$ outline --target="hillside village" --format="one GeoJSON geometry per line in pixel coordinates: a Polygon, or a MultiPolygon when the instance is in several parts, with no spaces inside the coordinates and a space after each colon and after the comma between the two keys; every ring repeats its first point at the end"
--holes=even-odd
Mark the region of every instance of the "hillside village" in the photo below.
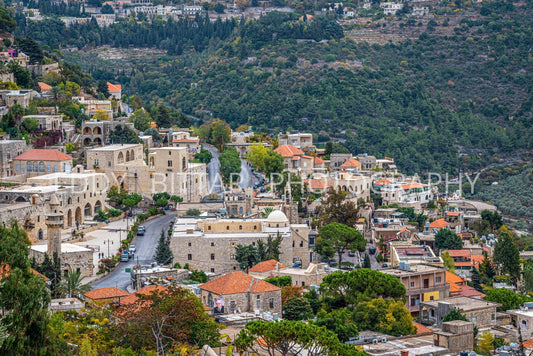
{"type": "MultiPolygon", "coordinates": [[[[90,75],[35,48],[29,55],[12,44],[12,35],[3,36],[0,100],[0,222],[0,281],[2,285],[0,322],[17,326],[10,330],[0,324],[0,353],[31,354],[38,349],[46,354],[115,355],[205,354],[314,355],[524,355],[533,351],[533,268],[530,238],[505,225],[509,220],[492,204],[463,197],[464,186],[475,188],[475,177],[462,173],[453,179],[446,174],[405,175],[392,157],[378,157],[362,152],[350,152],[339,139],[318,140],[317,133],[295,131],[265,133],[245,124],[233,128],[220,118],[202,122],[160,103],[146,108],[138,94],[125,95],[120,83],[94,80],[90,75]],[[36,52],[44,58],[34,61],[36,52]]],[[[138,21],[156,20],[156,16],[189,17],[200,15],[257,18],[271,9],[269,1],[250,8],[240,3],[166,6],[149,1],[115,2],[77,4],[79,15],[59,17],[68,26],[94,21],[105,27],[122,18],[136,17],[138,21]]],[[[305,20],[332,11],[348,22],[373,9],[386,16],[409,10],[407,15],[429,19],[431,2],[382,3],[377,6],[365,1],[357,9],[338,3],[305,15],[305,20]]],[[[41,3],[23,7],[29,21],[42,21],[41,3]]]]}

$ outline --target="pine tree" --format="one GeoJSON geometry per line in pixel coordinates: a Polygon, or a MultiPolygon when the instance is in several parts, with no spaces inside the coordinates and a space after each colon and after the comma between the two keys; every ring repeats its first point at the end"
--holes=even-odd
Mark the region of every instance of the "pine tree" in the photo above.
{"type": "Polygon", "coordinates": [[[371,268],[371,264],[370,260],[369,255],[365,253],[365,255],[363,265],[362,267],[365,268],[371,268]]]}
{"type": "Polygon", "coordinates": [[[172,263],[173,259],[173,255],[171,250],[170,250],[168,242],[165,236],[164,228],[163,230],[162,228],[161,234],[156,251],[155,257],[154,257],[158,264],[163,265],[173,264],[172,263]]]}
{"type": "Polygon", "coordinates": [[[483,288],[480,283],[480,275],[477,269],[477,268],[474,267],[472,271],[472,287],[478,291],[481,292],[483,292],[483,288]]]}

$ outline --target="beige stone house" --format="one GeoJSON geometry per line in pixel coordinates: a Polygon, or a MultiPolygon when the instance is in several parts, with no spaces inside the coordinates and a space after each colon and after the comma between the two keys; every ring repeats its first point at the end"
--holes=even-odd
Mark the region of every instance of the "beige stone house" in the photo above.
{"type": "Polygon", "coordinates": [[[0,178],[7,177],[14,175],[15,173],[12,169],[12,159],[20,155],[31,148],[26,144],[25,140],[0,140],[0,178]]]}
{"type": "Polygon", "coordinates": [[[169,142],[172,147],[183,147],[187,149],[188,159],[190,160],[194,159],[194,155],[199,152],[200,148],[200,137],[191,137],[189,132],[181,131],[177,132],[173,132],[169,134],[170,138],[169,142]]]}
{"type": "Polygon", "coordinates": [[[281,314],[282,309],[281,300],[281,289],[271,284],[241,272],[234,272],[225,275],[199,286],[202,303],[207,307],[212,308],[214,314],[225,314],[245,312],[252,312],[260,313],[267,312],[281,314]]]}
{"type": "Polygon", "coordinates": [[[39,124],[38,130],[50,130],[48,131],[57,130],[61,130],[62,127],[63,117],[62,115],[27,115],[23,117],[23,120],[27,118],[35,119],[39,124]]]}
{"type": "MultiPolygon", "coordinates": [[[[73,244],[63,243],[61,245],[61,256],[60,254],[62,274],[65,276],[72,271],[76,271],[80,272],[82,277],[89,277],[93,275],[94,264],[93,263],[93,251],[94,250],[73,244]]],[[[44,255],[47,254],[48,248],[46,244],[41,245],[31,245],[29,257],[34,258],[38,263],[42,263],[44,259],[44,255]]]]}
{"type": "Polygon", "coordinates": [[[257,278],[265,279],[263,278],[286,276],[290,276],[292,281],[292,285],[307,288],[311,286],[319,286],[322,282],[323,278],[334,271],[326,266],[324,263],[310,263],[307,269],[288,267],[273,259],[258,263],[249,270],[249,274],[257,278]]]}
{"type": "Polygon", "coordinates": [[[208,193],[208,187],[206,165],[199,163],[189,163],[187,157],[187,149],[179,147],[150,148],[146,164],[144,157],[143,144],[116,144],[87,150],[87,166],[96,169],[96,171],[105,173],[112,185],[120,185],[130,192],[135,192],[148,197],[158,192],[167,192],[172,195],[181,196],[185,202],[197,202],[208,193]]]}
{"type": "Polygon", "coordinates": [[[271,213],[267,219],[241,219],[193,218],[181,218],[176,221],[170,241],[170,247],[174,255],[174,262],[187,263],[193,268],[213,273],[225,273],[239,270],[239,264],[235,259],[236,245],[256,245],[259,240],[266,242],[269,236],[275,238],[278,234],[282,237],[280,263],[292,266],[296,261],[301,261],[303,269],[319,257],[313,251],[309,238],[310,227],[305,224],[290,224],[285,214],[278,210],[271,213]]]}
{"type": "Polygon", "coordinates": [[[455,297],[425,302],[420,303],[420,314],[421,323],[427,325],[441,325],[444,317],[453,309],[457,309],[469,320],[480,328],[488,328],[496,325],[496,309],[501,305],[494,302],[467,297],[455,297]]]}
{"type": "Polygon", "coordinates": [[[12,166],[12,172],[21,179],[57,172],[69,172],[72,168],[72,157],[60,151],[52,149],[31,149],[13,158],[12,166]]]}
{"type": "Polygon", "coordinates": [[[110,132],[115,129],[117,125],[124,125],[130,129],[134,129],[133,123],[127,122],[127,118],[117,118],[114,120],[106,120],[102,121],[94,119],[83,121],[81,129],[82,135],[81,140],[84,146],[96,145],[97,146],[110,143],[109,136],[110,132]]]}

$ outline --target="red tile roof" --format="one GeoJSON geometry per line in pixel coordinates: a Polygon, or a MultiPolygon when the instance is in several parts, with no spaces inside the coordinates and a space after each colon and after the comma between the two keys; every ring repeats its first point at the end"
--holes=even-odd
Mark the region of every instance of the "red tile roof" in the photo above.
{"type": "Polygon", "coordinates": [[[533,349],[533,338],[527,340],[522,343],[523,347],[527,349],[533,349]]]}
{"type": "Polygon", "coordinates": [[[49,85],[43,82],[38,82],[38,84],[42,93],[49,91],[52,89],[52,86],[49,85]]]}
{"type": "Polygon", "coordinates": [[[416,334],[422,334],[429,333],[433,333],[433,330],[432,330],[421,324],[414,322],[413,323],[417,330],[416,334]]]}
{"type": "Polygon", "coordinates": [[[314,157],[314,163],[317,164],[321,164],[325,162],[325,161],[318,157],[314,157]]]}
{"type": "Polygon", "coordinates": [[[482,293],[467,285],[463,285],[462,287],[461,285],[461,291],[459,294],[460,296],[469,297],[478,297],[482,298],[486,295],[482,293]]]}
{"type": "Polygon", "coordinates": [[[460,277],[455,274],[448,271],[446,271],[446,282],[451,285],[452,284],[463,284],[465,283],[464,279],[460,277]]]}
{"type": "Polygon", "coordinates": [[[446,227],[450,225],[449,223],[442,218],[434,221],[430,223],[430,228],[436,228],[438,229],[446,227]]]}
{"type": "Polygon", "coordinates": [[[278,147],[274,150],[274,151],[279,154],[285,158],[302,155],[304,154],[304,152],[294,146],[290,145],[282,145],[278,147]]]}
{"type": "Polygon", "coordinates": [[[447,212],[447,214],[445,215],[450,216],[458,216],[461,214],[458,212],[447,212]]]}
{"type": "Polygon", "coordinates": [[[388,180],[383,178],[379,180],[375,182],[374,181],[374,185],[389,185],[392,183],[388,180]]]}
{"type": "Polygon", "coordinates": [[[138,292],[132,293],[121,300],[120,303],[122,305],[130,305],[134,304],[137,300],[138,298],[138,294],[150,295],[153,291],[158,291],[162,292],[167,290],[167,288],[163,286],[157,285],[151,285],[142,288],[137,291],[138,292]]]}
{"type": "Polygon", "coordinates": [[[411,189],[422,188],[427,187],[427,185],[418,183],[408,183],[410,184],[401,185],[402,189],[407,190],[411,189]]]}
{"type": "Polygon", "coordinates": [[[84,296],[90,299],[95,300],[110,299],[117,298],[126,297],[130,295],[131,294],[115,287],[106,287],[104,288],[100,288],[92,290],[84,294],[84,296]]]}
{"type": "Polygon", "coordinates": [[[472,267],[472,262],[456,262],[454,263],[455,267],[472,267]]]}
{"type": "Polygon", "coordinates": [[[199,286],[202,289],[221,295],[223,295],[250,292],[257,293],[280,290],[280,288],[262,280],[240,272],[232,272],[234,273],[227,274],[216,279],[199,286]]]}
{"type": "Polygon", "coordinates": [[[279,264],[280,269],[288,267],[285,265],[280,263],[274,259],[269,259],[271,260],[264,261],[257,264],[251,268],[250,267],[250,272],[264,272],[271,271],[276,269],[276,264],[279,264]]]}
{"type": "Polygon", "coordinates": [[[114,92],[121,91],[121,85],[119,84],[113,84],[109,82],[107,82],[108,91],[110,92],[114,92]]]}
{"type": "Polygon", "coordinates": [[[51,149],[31,149],[12,159],[17,160],[40,161],[57,161],[72,160],[72,157],[57,150],[51,149]]]}
{"type": "Polygon", "coordinates": [[[451,257],[460,257],[470,259],[471,255],[470,250],[466,249],[462,249],[458,250],[447,250],[451,257]]]}
{"type": "MultiPolygon", "coordinates": [[[[0,265],[0,278],[4,277],[8,277],[10,274],[11,269],[9,265],[7,264],[2,264],[4,265],[0,265]]],[[[50,281],[50,279],[44,275],[40,273],[32,268],[30,268],[30,271],[34,274],[43,277],[45,281],[50,281]]]]}
{"type": "Polygon", "coordinates": [[[315,190],[319,190],[328,189],[332,187],[331,185],[319,179],[304,179],[304,183],[305,183],[308,185],[309,189],[315,190]]]}
{"type": "Polygon", "coordinates": [[[350,158],[344,163],[339,167],[344,168],[355,168],[360,166],[361,164],[359,161],[353,158],[350,158]]]}

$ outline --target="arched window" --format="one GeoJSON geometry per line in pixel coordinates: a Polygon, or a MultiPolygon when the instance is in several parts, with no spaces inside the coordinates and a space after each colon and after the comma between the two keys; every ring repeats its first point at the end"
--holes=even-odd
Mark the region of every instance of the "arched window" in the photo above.
{"type": "Polygon", "coordinates": [[[187,168],[187,164],[185,156],[182,160],[182,171],[185,171],[187,168]]]}
{"type": "Polygon", "coordinates": [[[131,150],[130,159],[133,160],[134,160],[134,150],[133,149],[131,150]]]}

